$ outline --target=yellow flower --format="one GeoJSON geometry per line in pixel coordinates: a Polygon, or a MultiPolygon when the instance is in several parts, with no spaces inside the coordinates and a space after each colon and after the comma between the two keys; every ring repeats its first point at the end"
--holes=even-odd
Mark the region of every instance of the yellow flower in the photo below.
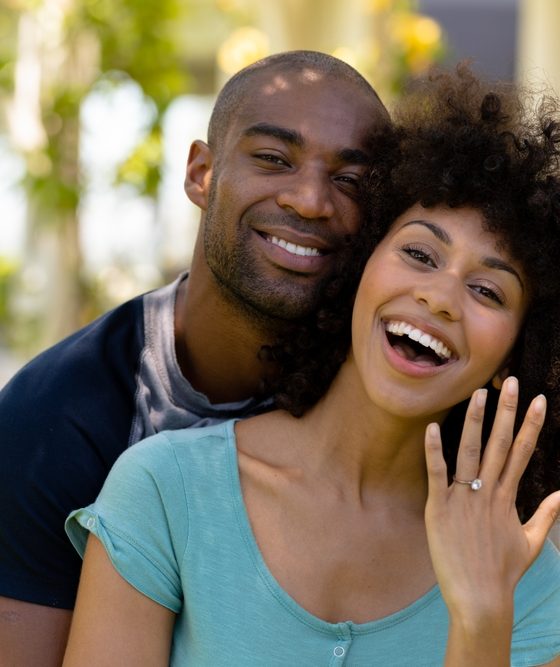
{"type": "Polygon", "coordinates": [[[227,74],[232,75],[244,67],[260,59],[268,54],[269,48],[268,37],[261,31],[252,27],[242,27],[232,32],[228,38],[223,42],[218,51],[217,59],[220,69],[227,74]]]}

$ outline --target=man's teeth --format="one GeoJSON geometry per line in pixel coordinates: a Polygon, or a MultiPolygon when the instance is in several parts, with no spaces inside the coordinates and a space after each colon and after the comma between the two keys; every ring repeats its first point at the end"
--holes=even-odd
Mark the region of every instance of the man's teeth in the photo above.
{"type": "Polygon", "coordinates": [[[385,327],[388,332],[398,336],[406,336],[412,340],[417,342],[426,347],[431,349],[441,358],[450,359],[452,354],[448,347],[441,341],[417,328],[403,321],[398,322],[392,321],[386,323],[385,327]]]}
{"type": "Polygon", "coordinates": [[[301,246],[284,240],[275,236],[270,236],[269,239],[271,243],[280,247],[284,249],[288,252],[295,255],[304,256],[320,256],[321,252],[317,248],[301,246]]]}

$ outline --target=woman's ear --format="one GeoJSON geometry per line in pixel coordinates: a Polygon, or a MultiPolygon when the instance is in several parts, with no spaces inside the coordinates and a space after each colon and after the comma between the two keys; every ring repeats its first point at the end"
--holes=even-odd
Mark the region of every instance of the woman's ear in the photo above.
{"type": "Polygon", "coordinates": [[[500,391],[505,380],[509,375],[509,359],[505,364],[494,376],[491,381],[493,388],[500,391]]]}
{"type": "Polygon", "coordinates": [[[209,189],[211,180],[213,160],[213,154],[208,144],[200,140],[196,140],[191,145],[188,157],[186,171],[186,175],[184,187],[186,193],[190,200],[202,210],[206,210],[207,206],[209,189]]]}

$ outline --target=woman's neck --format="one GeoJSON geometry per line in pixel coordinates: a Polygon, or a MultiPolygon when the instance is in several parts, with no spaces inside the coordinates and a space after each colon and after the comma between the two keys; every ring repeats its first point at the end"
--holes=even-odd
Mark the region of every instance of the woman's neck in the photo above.
{"type": "Polygon", "coordinates": [[[415,502],[425,502],[427,491],[427,482],[425,469],[424,436],[426,426],[434,418],[412,419],[393,415],[373,404],[356,383],[348,380],[343,367],[324,398],[301,418],[300,423],[310,436],[305,440],[311,444],[301,452],[307,469],[313,468],[315,474],[328,476],[348,491],[352,488],[363,500],[369,496],[390,495],[407,496],[415,502]]]}

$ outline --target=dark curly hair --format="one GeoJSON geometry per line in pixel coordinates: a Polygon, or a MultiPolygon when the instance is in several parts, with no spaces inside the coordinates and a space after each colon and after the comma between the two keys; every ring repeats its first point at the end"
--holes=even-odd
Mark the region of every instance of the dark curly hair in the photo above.
{"type": "MultiPolygon", "coordinates": [[[[520,379],[519,421],[535,394],[544,393],[548,400],[547,418],[535,453],[520,484],[518,507],[521,517],[527,517],[545,495],[560,487],[560,117],[558,100],[548,97],[539,97],[508,84],[483,81],[463,62],[453,72],[437,70],[415,83],[394,111],[394,127],[372,139],[375,160],[363,184],[364,225],[339,267],[338,275],[329,285],[319,311],[264,352],[278,363],[282,370],[274,388],[277,405],[299,417],[325,393],[349,351],[352,305],[361,274],[372,250],[398,216],[417,202],[428,208],[438,205],[474,207],[482,213],[486,230],[495,234],[514,259],[522,265],[529,285],[530,302],[522,330],[516,343],[509,368],[520,379]]],[[[466,401],[451,410],[442,428],[445,454],[451,476],[454,471],[457,449],[466,409],[466,401]]],[[[486,434],[495,412],[497,393],[490,386],[486,434]]]]}

